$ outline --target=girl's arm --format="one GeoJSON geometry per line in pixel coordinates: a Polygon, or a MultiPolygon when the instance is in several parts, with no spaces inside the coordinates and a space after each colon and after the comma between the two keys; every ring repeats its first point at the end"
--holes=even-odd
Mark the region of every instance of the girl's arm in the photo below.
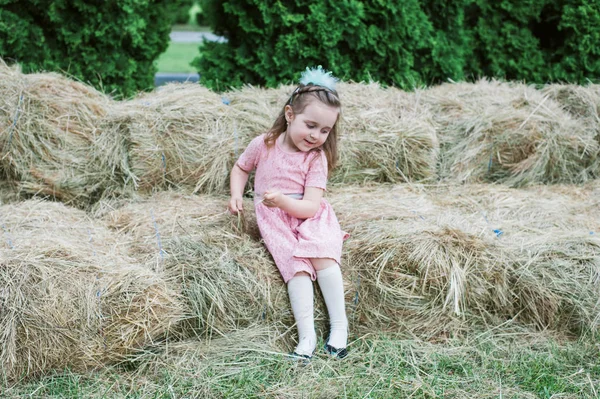
{"type": "Polygon", "coordinates": [[[318,211],[323,194],[323,189],[315,187],[306,187],[302,201],[300,200],[294,199],[285,195],[278,191],[269,191],[265,192],[263,202],[267,207],[278,207],[294,217],[301,219],[307,219],[313,217],[318,211]]]}
{"type": "Polygon", "coordinates": [[[230,179],[230,186],[231,198],[229,204],[229,209],[231,213],[236,214],[240,211],[243,211],[243,192],[246,184],[248,180],[249,174],[238,166],[236,162],[231,172],[230,179]]]}

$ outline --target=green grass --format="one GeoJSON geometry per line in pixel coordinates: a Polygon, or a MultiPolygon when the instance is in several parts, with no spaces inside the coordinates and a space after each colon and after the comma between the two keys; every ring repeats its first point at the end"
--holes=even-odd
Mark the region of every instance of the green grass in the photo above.
{"type": "Polygon", "coordinates": [[[199,55],[199,43],[177,43],[171,42],[166,52],[161,55],[157,61],[158,72],[169,72],[192,73],[197,71],[189,65],[191,61],[199,55]]]}
{"type": "Polygon", "coordinates": [[[214,349],[200,342],[177,346],[168,353],[145,354],[135,365],[126,368],[112,367],[93,373],[80,374],[66,372],[4,388],[5,397],[19,397],[33,393],[32,397],[63,398],[91,397],[154,398],[198,398],[297,397],[399,398],[408,397],[421,399],[430,398],[595,398],[600,387],[600,357],[594,342],[559,342],[541,337],[514,338],[481,336],[474,342],[456,340],[441,344],[395,339],[385,336],[372,336],[359,339],[353,343],[349,357],[341,361],[318,354],[307,364],[292,360],[267,348],[268,344],[258,344],[234,338],[214,349]]]}

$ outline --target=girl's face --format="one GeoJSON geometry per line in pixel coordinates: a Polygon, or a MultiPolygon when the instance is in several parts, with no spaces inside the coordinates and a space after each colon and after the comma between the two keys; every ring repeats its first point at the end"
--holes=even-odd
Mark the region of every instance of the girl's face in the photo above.
{"type": "Polygon", "coordinates": [[[339,109],[334,107],[329,106],[317,100],[311,100],[304,109],[302,113],[294,114],[292,107],[288,105],[285,108],[285,116],[288,123],[287,133],[285,136],[284,143],[287,148],[293,151],[301,151],[306,152],[319,147],[325,142],[331,130],[338,119],[339,109]]]}

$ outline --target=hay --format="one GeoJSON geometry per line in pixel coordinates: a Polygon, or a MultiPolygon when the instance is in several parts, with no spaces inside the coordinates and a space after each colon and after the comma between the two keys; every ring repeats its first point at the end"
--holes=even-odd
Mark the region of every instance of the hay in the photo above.
{"type": "Polygon", "coordinates": [[[149,268],[163,270],[175,288],[181,291],[186,299],[188,319],[183,329],[183,334],[207,337],[235,330],[254,322],[280,319],[282,313],[289,315],[287,297],[285,287],[269,254],[260,242],[251,203],[246,202],[247,222],[240,225],[238,218],[226,212],[227,197],[192,196],[169,192],[161,192],[147,199],[131,203],[101,216],[107,226],[122,233],[130,255],[149,268]]]}
{"type": "MultiPolygon", "coordinates": [[[[337,183],[388,182],[419,181],[435,178],[438,147],[436,133],[431,121],[431,116],[426,107],[419,104],[418,98],[393,88],[385,89],[374,83],[368,84],[340,83],[337,88],[342,101],[343,113],[340,124],[339,168],[334,171],[331,181],[337,183]]],[[[224,94],[229,98],[237,133],[235,151],[239,155],[252,138],[267,131],[288,99],[295,86],[281,86],[276,89],[263,89],[250,86],[224,94]]]]}
{"type": "Polygon", "coordinates": [[[19,196],[18,191],[17,184],[11,181],[0,180],[0,204],[15,202],[19,200],[19,196]]]}
{"type": "Polygon", "coordinates": [[[600,226],[600,209],[597,198],[598,188],[595,183],[569,192],[562,187],[543,187],[520,190],[491,186],[436,186],[430,189],[424,186],[375,186],[364,192],[351,188],[338,188],[330,197],[342,225],[353,234],[346,246],[347,256],[355,281],[360,275],[359,304],[359,325],[403,331],[428,339],[467,331],[473,323],[497,324],[512,319],[544,329],[549,328],[581,334],[597,330],[597,287],[594,283],[599,258],[597,231],[600,226]],[[540,190],[559,204],[549,208],[543,204],[554,203],[539,195],[540,190]]]}
{"type": "MultiPolygon", "coordinates": [[[[584,86],[565,84],[551,84],[546,86],[542,89],[542,93],[560,104],[565,111],[576,119],[588,130],[595,133],[596,140],[600,143],[600,85],[594,84],[589,84],[584,86]]],[[[600,155],[598,155],[594,165],[591,169],[595,178],[600,178],[600,155]]]]}
{"type": "MultiPolygon", "coordinates": [[[[592,184],[575,189],[559,186],[512,189],[505,186],[474,185],[456,186],[386,185],[336,187],[328,195],[344,229],[351,231],[351,239],[346,243],[342,266],[347,307],[352,331],[362,332],[374,329],[410,334],[425,339],[437,339],[470,331],[476,326],[501,324],[512,319],[537,328],[551,328],[580,334],[595,329],[595,312],[590,301],[596,294],[593,286],[584,284],[598,255],[593,244],[581,244],[580,238],[599,229],[598,185],[592,184]],[[568,279],[556,279],[550,292],[546,282],[551,272],[547,261],[537,263],[533,260],[554,258],[547,253],[556,241],[553,237],[565,237],[567,231],[579,231],[572,250],[564,256],[562,268],[574,274],[568,279]],[[558,311],[551,319],[544,307],[558,311]],[[577,266],[582,259],[587,259],[587,269],[577,266]]],[[[192,196],[164,192],[142,201],[126,205],[103,216],[104,223],[129,237],[122,242],[130,249],[129,255],[152,268],[163,268],[183,290],[191,318],[187,331],[206,337],[224,334],[258,321],[287,325],[293,324],[284,286],[268,254],[259,242],[251,203],[245,204],[248,230],[240,230],[237,218],[224,212],[228,197],[192,196]],[[161,259],[157,242],[158,231],[164,253],[161,259]]],[[[318,324],[326,325],[327,315],[320,301],[316,300],[318,324]]]]}
{"type": "Polygon", "coordinates": [[[171,327],[181,320],[182,312],[178,295],[169,289],[160,275],[138,265],[124,255],[118,236],[90,221],[82,212],[67,208],[63,205],[41,201],[29,201],[18,204],[0,206],[0,213],[10,241],[0,244],[0,285],[2,289],[0,312],[0,330],[2,334],[0,353],[5,378],[13,379],[47,372],[56,369],[86,370],[121,361],[164,336],[171,327]]]}
{"type": "Polygon", "coordinates": [[[213,192],[223,189],[232,165],[230,161],[233,155],[222,156],[223,151],[233,153],[232,136],[232,127],[227,108],[218,95],[197,84],[169,84],[158,89],[151,93],[141,95],[131,100],[118,104],[111,108],[110,113],[102,122],[103,129],[106,133],[96,143],[98,153],[102,155],[105,167],[113,166],[113,174],[121,185],[145,192],[175,187],[213,192]]]}
{"type": "Polygon", "coordinates": [[[440,177],[447,180],[472,183],[494,181],[516,186],[544,183],[582,183],[593,177],[594,164],[598,154],[599,145],[594,133],[575,120],[550,98],[531,87],[521,84],[482,80],[476,83],[445,84],[422,92],[422,99],[432,106],[436,121],[440,126],[438,131],[441,144],[440,177]]]}
{"type": "Polygon", "coordinates": [[[53,73],[23,74],[16,68],[9,68],[0,59],[0,176],[17,182],[22,194],[46,196],[80,206],[86,206],[100,196],[106,187],[109,171],[102,169],[93,155],[93,143],[96,137],[102,135],[99,129],[101,118],[105,116],[110,101],[108,97],[86,85],[53,73]]]}
{"type": "Polygon", "coordinates": [[[343,108],[343,118],[341,123],[340,148],[340,165],[332,177],[332,181],[341,183],[384,182],[393,183],[430,180],[436,177],[436,167],[439,149],[439,145],[435,129],[432,123],[432,116],[427,106],[421,104],[418,96],[393,88],[382,89],[377,83],[363,84],[353,84],[345,83],[338,86],[343,108]]]}

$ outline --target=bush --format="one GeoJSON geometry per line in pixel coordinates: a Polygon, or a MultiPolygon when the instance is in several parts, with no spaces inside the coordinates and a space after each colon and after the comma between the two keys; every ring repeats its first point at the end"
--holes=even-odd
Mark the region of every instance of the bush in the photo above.
{"type": "Polygon", "coordinates": [[[104,2],[93,2],[82,0],[56,0],[52,1],[28,0],[0,0],[0,56],[8,62],[19,62],[24,72],[46,70],[67,73],[106,91],[127,96],[141,90],[152,88],[155,71],[154,61],[168,46],[170,29],[177,10],[190,0],[156,0],[151,2],[135,0],[111,0],[104,2]]]}
{"type": "Polygon", "coordinates": [[[596,80],[600,77],[600,50],[596,45],[600,40],[600,3],[594,0],[568,0],[564,1],[534,0],[523,2],[512,0],[505,0],[497,2],[486,0],[477,0],[472,26],[477,43],[476,57],[480,66],[477,72],[483,75],[541,83],[552,81],[564,81],[582,83],[587,79],[596,80]]]}
{"type": "Polygon", "coordinates": [[[373,80],[405,88],[454,80],[474,80],[483,75],[541,83],[552,81],[583,82],[587,80],[597,81],[600,77],[600,49],[594,44],[600,41],[600,3],[595,0],[529,0],[525,2],[514,0],[409,0],[402,2],[366,2],[357,0],[312,2],[307,0],[295,0],[287,2],[248,0],[203,0],[202,8],[214,32],[228,38],[226,43],[206,43],[193,64],[198,70],[205,85],[219,89],[246,83],[272,86],[295,79],[306,66],[321,65],[341,78],[359,81],[373,80]]]}
{"type": "Polygon", "coordinates": [[[186,0],[188,1],[183,1],[181,6],[176,12],[175,19],[175,23],[180,24],[186,24],[190,23],[191,19],[191,13],[190,13],[193,2],[192,0],[186,0]]]}
{"type": "Polygon", "coordinates": [[[263,84],[271,86],[294,79],[299,71],[310,65],[322,65],[342,78],[356,80],[375,80],[394,84],[404,87],[412,87],[421,83],[422,78],[418,70],[424,56],[431,53],[431,41],[433,26],[421,8],[419,0],[408,0],[397,5],[393,2],[379,2],[369,5],[357,0],[344,1],[326,0],[319,2],[297,0],[284,3],[273,1],[251,0],[242,2],[205,0],[201,5],[215,33],[223,35],[229,40],[225,43],[206,43],[200,56],[194,62],[202,77],[202,83],[211,87],[225,88],[229,86],[238,86],[243,83],[263,84]]]}

